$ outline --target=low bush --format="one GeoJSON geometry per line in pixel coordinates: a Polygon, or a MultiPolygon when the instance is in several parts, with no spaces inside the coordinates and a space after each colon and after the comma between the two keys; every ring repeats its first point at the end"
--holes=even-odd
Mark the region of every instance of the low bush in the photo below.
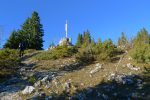
{"type": "Polygon", "coordinates": [[[94,61],[95,59],[95,58],[91,50],[86,48],[80,48],[78,53],[76,55],[76,59],[79,61],[86,63],[90,63],[94,61]]]}
{"type": "Polygon", "coordinates": [[[17,50],[7,49],[0,49],[0,82],[2,82],[8,79],[10,75],[16,72],[16,70],[19,66],[20,62],[20,58],[19,58],[17,50]]]}
{"type": "Polygon", "coordinates": [[[120,51],[117,49],[111,40],[107,40],[101,43],[98,43],[95,45],[90,44],[89,47],[83,47],[79,48],[79,51],[76,55],[76,59],[80,61],[84,62],[88,63],[86,62],[91,62],[96,60],[99,61],[112,61],[116,56],[117,55],[118,55],[120,51]]]}
{"type": "Polygon", "coordinates": [[[100,53],[98,53],[98,60],[111,60],[115,55],[116,50],[115,46],[111,40],[107,40],[103,42],[101,48],[98,49],[100,49],[100,53]]]}
{"type": "Polygon", "coordinates": [[[35,56],[36,59],[41,60],[48,60],[62,58],[67,57],[71,57],[73,55],[77,52],[77,49],[76,48],[72,46],[73,47],[61,46],[57,46],[57,47],[51,50],[45,51],[35,56]]]}
{"type": "Polygon", "coordinates": [[[17,50],[9,49],[1,49],[0,52],[0,68],[10,69],[17,68],[19,66],[20,60],[19,56],[18,55],[18,51],[17,50]]]}

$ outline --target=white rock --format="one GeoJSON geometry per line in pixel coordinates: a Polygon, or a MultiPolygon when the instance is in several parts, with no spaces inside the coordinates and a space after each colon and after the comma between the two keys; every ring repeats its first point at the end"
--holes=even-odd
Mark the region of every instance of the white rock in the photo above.
{"type": "Polygon", "coordinates": [[[48,75],[44,77],[41,81],[42,82],[46,82],[48,79],[48,75]]]}
{"type": "Polygon", "coordinates": [[[131,56],[130,58],[129,56],[128,60],[132,60],[131,56]]]}
{"type": "Polygon", "coordinates": [[[90,74],[93,74],[99,71],[99,69],[103,68],[102,67],[102,64],[98,63],[96,64],[94,69],[90,71],[90,74]]]}
{"type": "Polygon", "coordinates": [[[26,86],[24,90],[23,89],[22,94],[30,94],[36,89],[32,86],[26,86]]]}
{"type": "Polygon", "coordinates": [[[130,63],[128,63],[127,66],[129,69],[137,71],[140,70],[140,67],[136,67],[130,63]]]}
{"type": "Polygon", "coordinates": [[[41,84],[41,81],[39,81],[35,83],[34,84],[35,87],[41,86],[42,82],[41,84]]]}

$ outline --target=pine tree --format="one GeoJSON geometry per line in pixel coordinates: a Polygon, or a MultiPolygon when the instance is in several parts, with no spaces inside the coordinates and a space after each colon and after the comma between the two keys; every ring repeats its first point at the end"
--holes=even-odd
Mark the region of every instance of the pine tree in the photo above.
{"type": "Polygon", "coordinates": [[[134,40],[134,46],[138,46],[144,44],[149,44],[150,42],[150,37],[147,30],[144,28],[140,30],[137,34],[136,38],[134,40]]]}
{"type": "Polygon", "coordinates": [[[81,47],[81,46],[83,43],[83,39],[82,34],[79,33],[78,36],[76,44],[76,46],[81,47]]]}
{"type": "Polygon", "coordinates": [[[127,46],[128,42],[126,37],[123,31],[121,34],[121,36],[118,40],[118,46],[123,49],[125,49],[127,46]]]}
{"type": "Polygon", "coordinates": [[[17,48],[19,43],[22,42],[26,43],[25,44],[25,48],[28,49],[32,49],[41,50],[43,46],[43,34],[44,36],[43,28],[42,24],[40,22],[40,18],[37,12],[33,12],[32,16],[31,18],[27,18],[23,25],[22,25],[21,29],[16,32],[17,31],[14,31],[4,46],[5,47],[6,47],[10,48],[15,49],[17,48]]]}
{"type": "Polygon", "coordinates": [[[91,42],[91,36],[89,31],[87,29],[87,31],[83,33],[83,42],[84,46],[89,46],[91,42]]]}
{"type": "Polygon", "coordinates": [[[34,38],[32,34],[33,34],[32,31],[31,22],[31,18],[27,18],[25,22],[23,24],[21,28],[21,31],[18,33],[25,38],[21,41],[24,41],[26,45],[26,48],[29,49],[34,49],[32,46],[32,40],[33,42],[32,38],[34,38]]]}
{"type": "Polygon", "coordinates": [[[3,47],[5,48],[16,49],[18,48],[19,42],[19,38],[18,33],[15,29],[11,34],[9,38],[6,43],[5,43],[3,47]]]}
{"type": "Polygon", "coordinates": [[[31,24],[30,22],[31,26],[32,29],[31,30],[32,35],[31,33],[32,37],[30,38],[32,38],[31,45],[32,43],[32,48],[39,50],[41,50],[43,46],[43,42],[44,42],[42,37],[44,36],[43,26],[40,22],[40,18],[37,12],[33,12],[31,20],[31,24]]]}

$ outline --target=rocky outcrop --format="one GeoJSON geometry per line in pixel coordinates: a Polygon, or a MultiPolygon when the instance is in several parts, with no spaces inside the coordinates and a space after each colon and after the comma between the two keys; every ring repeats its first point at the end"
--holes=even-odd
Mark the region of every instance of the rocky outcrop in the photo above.
{"type": "Polygon", "coordinates": [[[23,89],[22,94],[30,94],[34,92],[35,88],[32,86],[26,86],[24,90],[23,89]]]}

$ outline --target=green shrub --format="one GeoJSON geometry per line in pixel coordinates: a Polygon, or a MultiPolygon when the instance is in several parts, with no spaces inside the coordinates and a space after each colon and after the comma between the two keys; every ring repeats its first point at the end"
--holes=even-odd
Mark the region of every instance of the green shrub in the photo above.
{"type": "Polygon", "coordinates": [[[72,46],[73,47],[61,46],[57,46],[57,47],[51,50],[45,51],[37,55],[35,58],[39,60],[46,60],[55,59],[67,57],[70,57],[77,52],[77,49],[76,48],[72,46]]]}
{"type": "Polygon", "coordinates": [[[118,50],[113,43],[112,40],[108,40],[104,41],[101,45],[97,45],[96,50],[95,48],[95,53],[97,56],[96,55],[97,58],[95,59],[100,60],[112,60],[112,58],[114,58],[116,54],[116,53],[118,50]]]}
{"type": "Polygon", "coordinates": [[[34,84],[36,82],[36,78],[33,74],[33,76],[29,77],[28,81],[32,84],[34,84]]]}
{"type": "Polygon", "coordinates": [[[143,44],[138,46],[137,46],[133,48],[133,49],[130,53],[131,57],[138,63],[149,63],[150,61],[150,46],[147,44],[143,44]]]}
{"type": "Polygon", "coordinates": [[[99,42],[95,45],[91,44],[87,47],[84,47],[84,46],[80,48],[78,53],[76,55],[76,59],[80,61],[84,62],[88,63],[86,62],[91,62],[96,60],[101,61],[109,61],[107,60],[111,61],[116,55],[118,50],[115,46],[111,40],[107,40],[103,42],[99,42]]]}
{"type": "Polygon", "coordinates": [[[19,58],[17,50],[9,49],[1,49],[0,52],[0,68],[7,68],[5,69],[10,68],[10,69],[17,68],[18,67],[20,62],[20,58],[19,58]]]}
{"type": "Polygon", "coordinates": [[[78,53],[76,55],[76,59],[79,61],[81,61],[85,63],[90,63],[95,60],[95,58],[91,50],[87,48],[80,48],[78,53]]]}

